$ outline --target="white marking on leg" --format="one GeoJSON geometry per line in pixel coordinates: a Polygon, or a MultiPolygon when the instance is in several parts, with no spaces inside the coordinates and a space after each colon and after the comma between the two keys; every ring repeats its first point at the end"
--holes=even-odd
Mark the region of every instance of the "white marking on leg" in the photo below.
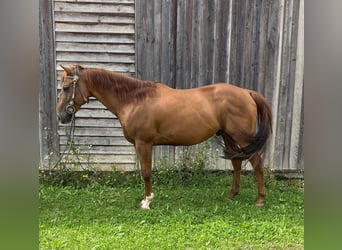
{"type": "Polygon", "coordinates": [[[142,200],[140,204],[140,207],[145,210],[149,210],[150,208],[149,206],[152,201],[154,197],[154,194],[152,193],[151,192],[150,196],[146,196],[145,199],[142,200]]]}

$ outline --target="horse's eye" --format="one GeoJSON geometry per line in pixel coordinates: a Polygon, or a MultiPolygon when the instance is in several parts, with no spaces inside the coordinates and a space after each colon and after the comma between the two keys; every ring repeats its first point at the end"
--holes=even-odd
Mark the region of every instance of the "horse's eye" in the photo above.
{"type": "Polygon", "coordinates": [[[63,86],[63,91],[68,91],[70,88],[70,86],[66,85],[67,86],[63,86]]]}

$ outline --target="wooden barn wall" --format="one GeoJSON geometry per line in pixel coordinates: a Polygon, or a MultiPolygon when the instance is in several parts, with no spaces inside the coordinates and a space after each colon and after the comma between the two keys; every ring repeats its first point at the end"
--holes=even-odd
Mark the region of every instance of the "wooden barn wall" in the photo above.
{"type": "MultiPolygon", "coordinates": [[[[52,92],[58,90],[53,96],[56,100],[60,90],[59,86],[62,70],[59,64],[69,65],[78,64],[87,67],[99,67],[129,75],[135,75],[135,0],[55,0],[42,3],[41,16],[50,21],[51,23],[42,22],[41,26],[48,25],[53,32],[51,37],[54,51],[52,67],[53,66],[52,74],[55,74],[55,81],[47,82],[42,79],[41,87],[45,86],[52,92]],[[50,13],[43,12],[50,8],[50,13]]],[[[71,164],[67,164],[68,169],[88,169],[93,167],[99,170],[111,170],[114,165],[119,170],[131,170],[136,168],[136,158],[134,147],[125,140],[120,124],[117,118],[103,106],[100,102],[93,98],[76,113],[76,126],[73,139],[75,155],[69,157],[68,162],[75,163],[76,168],[71,164]]],[[[59,155],[64,155],[67,145],[69,131],[67,126],[59,124],[56,128],[49,128],[52,130],[56,129],[56,138],[50,138],[58,143],[54,147],[48,146],[48,151],[45,145],[41,159],[44,168],[51,168],[59,155]]],[[[56,123],[55,113],[55,99],[52,105],[41,108],[48,110],[56,123]]],[[[40,123],[47,124],[43,117],[40,123]]],[[[42,93],[41,100],[45,99],[42,93]]],[[[42,137],[41,142],[46,141],[42,137]]],[[[46,40],[44,44],[49,44],[46,40]]]]}
{"type": "MultiPolygon", "coordinates": [[[[284,172],[295,172],[303,174],[304,162],[303,136],[304,132],[303,123],[303,79],[304,57],[304,0],[280,0],[276,1],[250,0],[243,1],[231,0],[186,0],[182,1],[170,0],[138,0],[136,4],[136,72],[137,78],[161,82],[176,88],[190,88],[220,82],[229,82],[239,86],[256,90],[264,94],[271,105],[274,117],[273,122],[273,132],[266,156],[266,164],[271,170],[284,172]]],[[[162,157],[173,162],[179,151],[183,153],[184,148],[180,147],[161,146],[155,148],[154,155],[155,162],[162,157]]],[[[214,165],[218,168],[230,168],[229,161],[218,159],[214,165]]],[[[217,150],[216,140],[212,139],[213,155],[217,150]]]]}
{"type": "MultiPolygon", "coordinates": [[[[303,138],[304,134],[303,121],[304,15],[304,0],[252,1],[218,0],[136,0],[73,0],[40,0],[41,77],[40,100],[40,127],[41,167],[50,168],[65,148],[67,138],[65,128],[56,122],[55,107],[59,90],[58,86],[61,72],[60,63],[68,65],[77,63],[86,66],[100,67],[136,76],[141,79],[159,81],[176,88],[189,88],[219,82],[230,82],[239,86],[255,89],[263,93],[271,104],[274,116],[273,125],[273,133],[266,156],[266,163],[271,169],[284,172],[295,171],[303,173],[304,159],[303,138]]],[[[80,158],[75,160],[102,169],[109,170],[114,165],[123,170],[136,169],[136,158],[133,146],[124,139],[118,120],[97,101],[93,99],[78,112],[74,139],[80,158]]],[[[188,149],[197,151],[197,147],[180,147],[163,146],[154,148],[155,163],[161,159],[173,162],[188,149]]],[[[212,153],[215,157],[214,166],[221,169],[230,168],[230,162],[217,157],[221,154],[215,139],[211,139],[212,153]]]]}

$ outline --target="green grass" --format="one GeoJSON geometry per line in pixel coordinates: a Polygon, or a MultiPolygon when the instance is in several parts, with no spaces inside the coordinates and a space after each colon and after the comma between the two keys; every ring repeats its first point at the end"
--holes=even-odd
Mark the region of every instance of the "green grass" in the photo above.
{"type": "Polygon", "coordinates": [[[151,210],[147,211],[140,210],[138,206],[143,194],[143,185],[139,175],[128,176],[124,174],[102,177],[105,183],[100,183],[84,175],[80,178],[87,179],[87,183],[81,181],[76,185],[71,181],[52,185],[48,182],[41,180],[39,196],[40,200],[39,243],[40,249],[304,249],[304,192],[299,180],[284,180],[278,181],[270,177],[266,178],[267,195],[264,207],[256,207],[254,203],[256,198],[256,185],[254,175],[242,176],[240,194],[232,201],[227,201],[225,198],[230,189],[232,177],[224,173],[205,173],[194,176],[190,173],[166,173],[158,172],[154,178],[154,188],[155,198],[151,205],[151,210]]]}

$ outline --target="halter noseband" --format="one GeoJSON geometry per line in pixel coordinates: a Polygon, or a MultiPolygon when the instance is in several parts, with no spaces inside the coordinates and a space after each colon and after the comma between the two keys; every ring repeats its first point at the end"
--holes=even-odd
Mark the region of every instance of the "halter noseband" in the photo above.
{"type": "MultiPolygon", "coordinates": [[[[74,100],[76,91],[76,86],[79,80],[79,76],[77,74],[77,70],[75,66],[75,71],[74,76],[66,76],[66,78],[72,78],[73,80],[72,82],[73,86],[73,90],[71,99],[69,103],[66,107],[66,112],[72,115],[74,115],[76,111],[76,108],[74,104],[74,100]]],[[[88,100],[83,94],[80,88],[78,86],[78,89],[84,100],[87,104],[89,102],[88,100]]]]}

